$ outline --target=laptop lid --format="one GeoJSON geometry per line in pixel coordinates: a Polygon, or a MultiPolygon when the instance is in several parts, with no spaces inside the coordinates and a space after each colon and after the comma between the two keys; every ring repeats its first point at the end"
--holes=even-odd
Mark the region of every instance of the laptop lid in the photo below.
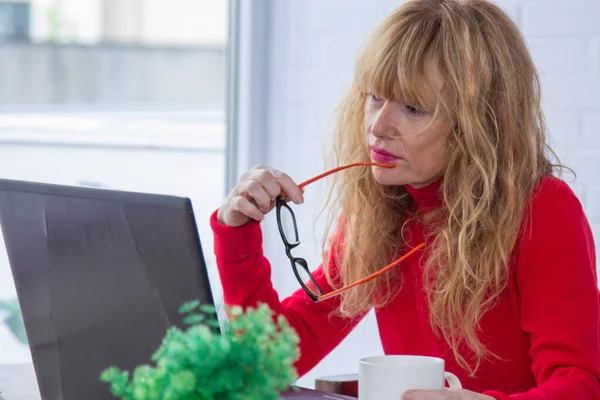
{"type": "Polygon", "coordinates": [[[112,364],[129,371],[140,364],[149,362],[169,326],[185,327],[178,310],[183,302],[197,299],[204,304],[213,304],[211,289],[190,199],[163,195],[135,193],[7,180],[0,180],[0,220],[6,248],[23,317],[41,396],[45,400],[113,399],[108,384],[99,381],[100,372],[112,364]]]}

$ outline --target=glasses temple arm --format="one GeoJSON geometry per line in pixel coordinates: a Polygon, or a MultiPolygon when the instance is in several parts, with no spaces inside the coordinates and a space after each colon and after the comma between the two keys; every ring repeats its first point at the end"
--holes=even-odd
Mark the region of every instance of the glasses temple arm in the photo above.
{"type": "MultiPolygon", "coordinates": [[[[349,168],[357,166],[377,166],[387,168],[394,168],[396,164],[386,163],[359,162],[354,163],[338,167],[335,168],[320,174],[310,179],[299,184],[298,187],[302,189],[309,184],[321,179],[336,172],[349,168]]],[[[281,192],[281,197],[286,197],[285,192],[281,192]]]]}

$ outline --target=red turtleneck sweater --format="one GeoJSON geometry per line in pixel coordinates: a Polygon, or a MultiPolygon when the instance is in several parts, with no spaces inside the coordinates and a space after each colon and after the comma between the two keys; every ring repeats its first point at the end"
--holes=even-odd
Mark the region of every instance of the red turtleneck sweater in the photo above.
{"type": "MultiPolygon", "coordinates": [[[[435,356],[445,359],[447,371],[457,374],[465,388],[500,399],[529,400],[585,400],[600,399],[600,378],[599,293],[597,285],[595,250],[591,231],[581,205],[567,184],[553,177],[542,180],[531,200],[531,215],[521,234],[512,258],[508,285],[493,308],[481,320],[480,341],[501,359],[484,360],[475,377],[470,377],[458,364],[446,342],[435,335],[429,323],[429,309],[423,289],[421,254],[414,255],[398,267],[403,275],[404,284],[399,294],[385,307],[375,311],[385,354],[413,354],[435,356]]],[[[330,316],[338,304],[339,298],[314,304],[301,289],[281,301],[271,282],[271,269],[268,260],[263,256],[260,224],[254,221],[236,229],[218,224],[215,211],[211,218],[216,256],[226,303],[230,305],[254,306],[261,302],[267,303],[275,312],[284,315],[299,334],[301,357],[296,365],[299,375],[305,374],[341,342],[358,322],[330,316]]],[[[438,183],[421,189],[407,188],[419,209],[438,206],[438,183]]],[[[418,245],[424,238],[422,225],[414,224],[410,229],[408,246],[418,245]]],[[[331,289],[319,267],[315,273],[319,285],[325,293],[331,289]]]]}

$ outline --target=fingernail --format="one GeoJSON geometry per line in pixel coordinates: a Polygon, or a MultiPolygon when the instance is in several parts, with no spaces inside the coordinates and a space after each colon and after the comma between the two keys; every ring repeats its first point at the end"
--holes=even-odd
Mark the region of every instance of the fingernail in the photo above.
{"type": "Polygon", "coordinates": [[[295,196],[295,202],[298,204],[302,204],[304,201],[303,196],[299,195],[295,196]]]}

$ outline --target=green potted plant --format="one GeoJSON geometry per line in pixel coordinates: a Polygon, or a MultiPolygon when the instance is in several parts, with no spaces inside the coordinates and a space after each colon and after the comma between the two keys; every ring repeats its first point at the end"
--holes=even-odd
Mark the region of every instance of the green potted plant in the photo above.
{"type": "Polygon", "coordinates": [[[0,300],[0,311],[3,315],[3,321],[10,331],[21,344],[27,345],[28,343],[24,325],[19,304],[16,298],[11,298],[13,299],[0,300]]]}
{"type": "Polygon", "coordinates": [[[161,345],[152,357],[153,365],[139,365],[132,375],[113,366],[103,372],[100,379],[111,384],[111,393],[122,400],[223,400],[278,399],[281,392],[289,388],[297,377],[294,364],[299,355],[297,334],[282,316],[275,318],[269,307],[263,304],[243,311],[240,307],[227,308],[229,319],[218,331],[219,323],[215,307],[199,306],[198,300],[183,305],[179,311],[185,315],[185,322],[190,325],[185,331],[173,326],[168,330],[161,345]]]}

